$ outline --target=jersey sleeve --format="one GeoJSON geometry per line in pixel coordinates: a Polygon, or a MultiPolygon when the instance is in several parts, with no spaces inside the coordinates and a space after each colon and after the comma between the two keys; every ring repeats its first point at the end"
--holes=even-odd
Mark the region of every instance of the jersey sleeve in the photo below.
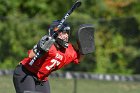
{"type": "Polygon", "coordinates": [[[80,62],[80,55],[77,50],[76,52],[75,50],[75,56],[74,54],[75,57],[73,61],[75,64],[79,64],[80,62]]]}
{"type": "Polygon", "coordinates": [[[79,64],[80,62],[80,56],[79,52],[75,49],[73,45],[71,43],[71,47],[73,51],[72,54],[73,52],[72,57],[73,55],[73,61],[72,62],[76,63],[74,64],[79,64]]]}
{"type": "Polygon", "coordinates": [[[29,53],[30,55],[31,50],[28,50],[27,55],[28,56],[19,62],[20,65],[20,63],[25,64],[31,60],[31,58],[29,58],[29,53]]]}

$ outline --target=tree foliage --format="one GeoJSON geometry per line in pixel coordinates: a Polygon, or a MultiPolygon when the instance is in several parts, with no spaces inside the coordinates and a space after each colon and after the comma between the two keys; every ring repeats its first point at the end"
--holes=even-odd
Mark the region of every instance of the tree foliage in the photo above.
{"type": "MultiPolygon", "coordinates": [[[[94,34],[95,39],[95,43],[96,49],[94,53],[85,56],[79,65],[80,66],[70,65],[62,70],[81,71],[88,71],[98,73],[114,73],[125,74],[140,73],[139,67],[140,65],[139,61],[140,61],[140,30],[140,11],[139,0],[86,0],[82,0],[82,6],[72,13],[72,14],[68,19],[68,21],[72,27],[71,42],[76,44],[75,32],[76,32],[80,24],[93,24],[96,30],[94,34]]],[[[1,51],[0,58],[0,69],[7,68],[14,68],[18,63],[22,59],[27,56],[27,50],[31,49],[38,41],[42,36],[46,34],[50,23],[54,20],[61,19],[64,15],[70,8],[75,1],[76,0],[55,0],[57,1],[49,0],[0,0],[0,53],[1,51]]]]}

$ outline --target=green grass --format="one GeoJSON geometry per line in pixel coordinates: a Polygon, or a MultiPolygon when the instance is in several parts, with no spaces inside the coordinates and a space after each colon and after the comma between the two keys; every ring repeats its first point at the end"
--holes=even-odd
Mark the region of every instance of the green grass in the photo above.
{"type": "MultiPolygon", "coordinates": [[[[77,82],[77,87],[76,92],[74,92],[74,80],[70,79],[51,78],[48,79],[50,79],[51,93],[138,93],[140,92],[140,82],[121,82],[105,81],[100,81],[90,80],[86,80],[78,79],[77,82]]],[[[15,93],[15,92],[12,81],[12,76],[0,76],[0,93],[15,93]]]]}

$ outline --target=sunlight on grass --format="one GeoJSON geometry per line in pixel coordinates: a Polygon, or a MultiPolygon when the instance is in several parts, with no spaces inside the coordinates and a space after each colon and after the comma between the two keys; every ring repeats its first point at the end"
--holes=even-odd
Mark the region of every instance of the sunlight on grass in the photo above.
{"type": "MultiPolygon", "coordinates": [[[[76,92],[77,93],[139,93],[140,89],[140,82],[122,82],[106,81],[101,81],[89,80],[81,79],[77,79],[77,84],[76,82],[77,87],[75,91],[75,92],[74,91],[74,80],[72,79],[53,78],[48,78],[50,79],[51,93],[74,93],[76,92]]],[[[13,88],[12,76],[0,76],[0,93],[15,93],[14,86],[13,88]]]]}

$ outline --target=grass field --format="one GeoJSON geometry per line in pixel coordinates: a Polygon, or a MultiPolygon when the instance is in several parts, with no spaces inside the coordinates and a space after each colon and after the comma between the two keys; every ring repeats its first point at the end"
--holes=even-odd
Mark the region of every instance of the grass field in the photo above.
{"type": "MultiPolygon", "coordinates": [[[[77,87],[75,92],[74,89],[74,80],[68,79],[52,78],[50,78],[51,92],[52,93],[140,93],[140,82],[119,82],[107,81],[103,81],[87,80],[77,80],[77,87]]],[[[0,93],[15,93],[15,92],[12,82],[12,76],[0,76],[0,93]]]]}

